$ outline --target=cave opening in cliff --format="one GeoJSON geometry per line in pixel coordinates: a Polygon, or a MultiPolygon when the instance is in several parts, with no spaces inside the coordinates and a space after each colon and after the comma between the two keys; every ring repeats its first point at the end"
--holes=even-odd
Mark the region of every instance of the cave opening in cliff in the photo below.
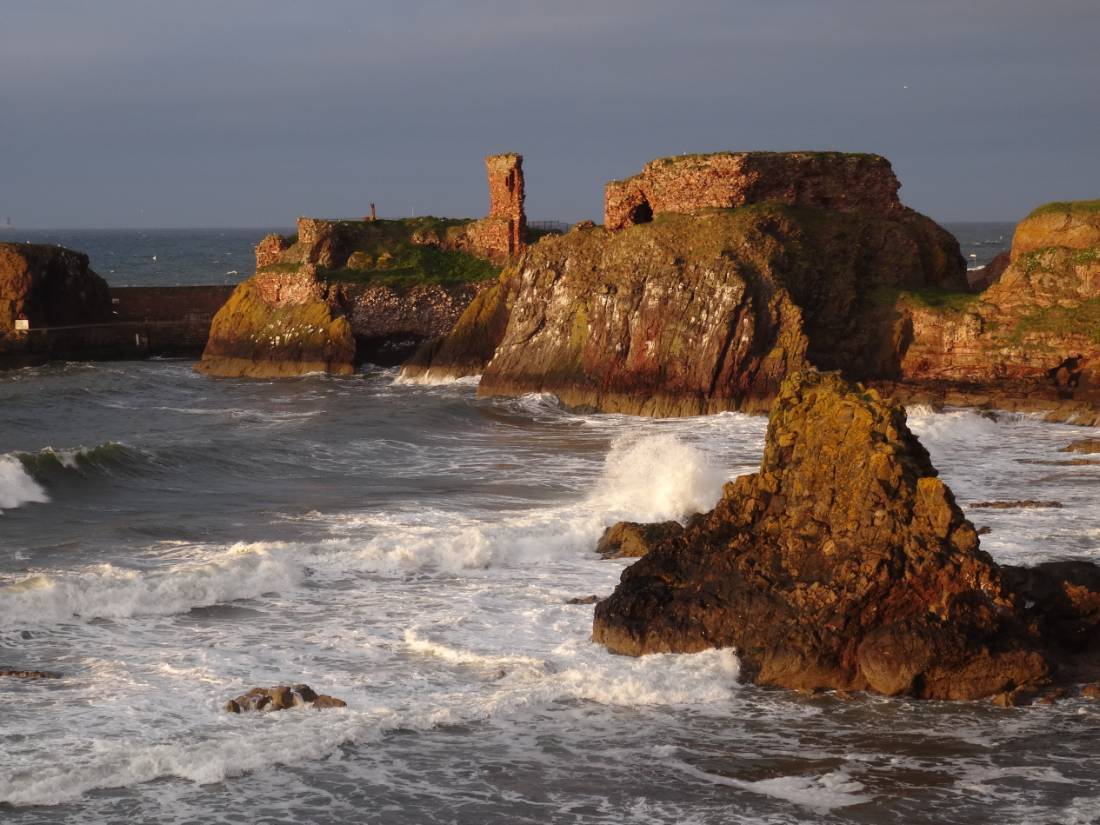
{"type": "Polygon", "coordinates": [[[630,210],[629,217],[631,224],[639,224],[648,223],[653,220],[653,211],[648,201],[643,200],[630,210]]]}

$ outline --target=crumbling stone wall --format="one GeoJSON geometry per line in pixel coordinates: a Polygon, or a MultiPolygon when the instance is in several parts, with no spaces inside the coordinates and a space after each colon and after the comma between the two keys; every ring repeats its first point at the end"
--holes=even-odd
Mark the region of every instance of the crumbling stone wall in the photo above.
{"type": "Polygon", "coordinates": [[[645,222],[661,212],[689,213],[708,208],[734,208],[766,201],[843,211],[869,211],[892,213],[903,209],[897,195],[900,185],[888,160],[878,155],[831,152],[742,152],[681,156],[658,159],[647,163],[640,174],[622,181],[611,181],[605,188],[605,228],[614,230],[645,222]]]}
{"type": "Polygon", "coordinates": [[[487,217],[470,224],[460,236],[452,241],[451,246],[503,265],[519,256],[526,247],[526,227],[524,182],[521,155],[513,153],[486,156],[485,160],[490,196],[490,209],[487,217]]]}
{"type": "Polygon", "coordinates": [[[290,239],[285,236],[277,234],[268,234],[255,246],[256,268],[259,269],[278,262],[283,254],[291,246],[290,239]]]}

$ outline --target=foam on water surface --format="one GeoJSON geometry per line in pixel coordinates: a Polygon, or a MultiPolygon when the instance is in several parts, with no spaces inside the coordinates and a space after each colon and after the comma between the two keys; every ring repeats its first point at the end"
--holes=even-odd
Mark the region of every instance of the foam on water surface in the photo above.
{"type": "MultiPolygon", "coordinates": [[[[385,822],[817,823],[826,817],[937,823],[999,811],[1003,821],[1078,821],[1100,790],[1087,767],[1095,760],[1095,708],[1074,702],[1039,710],[868,699],[847,702],[743,685],[736,651],[717,650],[686,656],[615,657],[590,641],[593,606],[567,603],[574,596],[607,596],[629,560],[603,561],[592,551],[602,529],[617,520],[677,520],[715,505],[724,481],[756,467],[767,422],[736,414],[672,420],[576,414],[545,395],[498,401],[476,398],[474,383],[404,385],[388,370],[339,381],[317,376],[293,382],[208,382],[166,362],[43,372],[38,379],[2,383],[12,417],[0,440],[22,485],[51,503],[7,510],[17,546],[0,560],[0,663],[62,671],[64,679],[15,685],[0,734],[0,813],[7,822],[233,822],[263,814],[277,822],[385,822]],[[348,701],[348,710],[233,716],[222,711],[223,701],[253,686],[302,682],[348,701]],[[77,402],[84,416],[50,413],[77,402]]],[[[992,527],[982,546],[1008,561],[1100,556],[1097,467],[1064,464],[1063,445],[1096,432],[1013,416],[910,409],[910,421],[960,500],[1061,499],[1061,511],[973,511],[975,522],[992,527]]]]}

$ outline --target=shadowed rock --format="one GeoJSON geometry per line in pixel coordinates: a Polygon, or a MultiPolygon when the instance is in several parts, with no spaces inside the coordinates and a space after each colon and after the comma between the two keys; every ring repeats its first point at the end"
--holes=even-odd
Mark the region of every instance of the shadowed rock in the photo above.
{"type": "Polygon", "coordinates": [[[1067,677],[1095,662],[1100,581],[1093,564],[1081,569],[1042,568],[1026,575],[1017,568],[1000,568],[979,546],[977,534],[932,466],[927,452],[906,426],[904,411],[838,376],[811,371],[792,376],[784,384],[772,412],[761,469],[727,484],[716,509],[651,542],[643,559],[626,569],[615,592],[595,607],[593,638],[618,653],[693,652],[715,647],[736,647],[744,675],[755,682],[801,689],[867,690],[925,698],[966,699],[1004,694],[1007,704],[1048,684],[1061,664],[1067,677]]]}

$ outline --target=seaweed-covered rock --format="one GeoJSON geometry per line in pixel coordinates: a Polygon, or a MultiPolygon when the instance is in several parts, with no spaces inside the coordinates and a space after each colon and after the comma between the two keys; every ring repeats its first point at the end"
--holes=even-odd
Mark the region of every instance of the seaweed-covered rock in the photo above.
{"type": "Polygon", "coordinates": [[[595,607],[593,638],[616,652],[637,655],[653,652],[692,652],[714,647],[735,647],[742,661],[742,673],[756,682],[802,689],[868,690],[926,698],[965,699],[1036,689],[1049,682],[1058,665],[1088,650],[1095,657],[1100,579],[1075,569],[1072,583],[1064,571],[1042,571],[1027,590],[1017,569],[1002,570],[979,546],[976,532],[936,473],[923,446],[907,428],[903,410],[883,401],[875,391],[845,382],[839,376],[808,371],[788,378],[773,408],[760,471],[728,483],[716,508],[652,542],[643,558],[625,570],[615,592],[595,607]]]}
{"type": "Polygon", "coordinates": [[[214,318],[205,350],[195,369],[208,375],[224,377],[283,377],[315,372],[350,375],[355,369],[356,346],[351,326],[342,308],[332,299],[332,291],[318,279],[315,267],[308,264],[293,272],[260,272],[240,285],[214,318]]]}

